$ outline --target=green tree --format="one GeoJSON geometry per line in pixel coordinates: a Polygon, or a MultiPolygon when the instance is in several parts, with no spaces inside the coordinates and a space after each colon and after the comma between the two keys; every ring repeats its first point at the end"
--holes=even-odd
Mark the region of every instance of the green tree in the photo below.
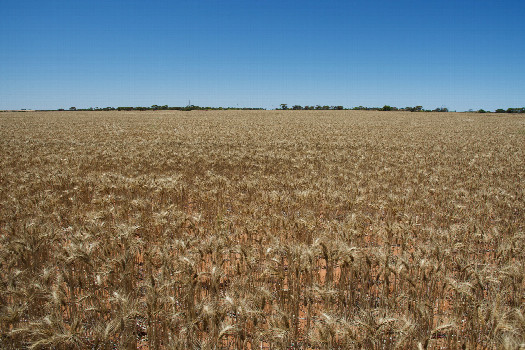
{"type": "Polygon", "coordinates": [[[508,108],[506,112],[509,113],[525,113],[525,107],[521,107],[523,108],[508,108]]]}
{"type": "Polygon", "coordinates": [[[421,106],[417,106],[413,107],[406,107],[405,110],[412,112],[419,112],[423,110],[423,107],[421,106]]]}

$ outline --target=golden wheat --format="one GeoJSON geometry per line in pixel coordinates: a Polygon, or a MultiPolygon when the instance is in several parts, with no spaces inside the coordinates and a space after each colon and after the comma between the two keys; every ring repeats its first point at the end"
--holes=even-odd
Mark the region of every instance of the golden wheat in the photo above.
{"type": "Polygon", "coordinates": [[[2,113],[0,122],[0,347],[7,349],[191,349],[285,349],[374,349],[437,348],[515,349],[525,347],[525,117],[513,115],[342,111],[153,111],[147,112],[50,112],[2,113]]]}

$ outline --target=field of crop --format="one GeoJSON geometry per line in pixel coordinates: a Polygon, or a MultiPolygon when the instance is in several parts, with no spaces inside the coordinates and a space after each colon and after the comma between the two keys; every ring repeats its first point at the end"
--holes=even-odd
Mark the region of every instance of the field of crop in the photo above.
{"type": "Polygon", "coordinates": [[[148,112],[48,112],[0,113],[0,349],[353,349],[438,349],[516,349],[525,347],[525,117],[517,115],[340,111],[152,111],[148,112]]]}

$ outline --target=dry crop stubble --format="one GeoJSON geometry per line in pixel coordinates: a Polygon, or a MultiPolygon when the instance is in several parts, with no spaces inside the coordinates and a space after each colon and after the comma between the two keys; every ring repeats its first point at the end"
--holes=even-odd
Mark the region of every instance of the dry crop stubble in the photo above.
{"type": "Polygon", "coordinates": [[[468,114],[340,111],[158,111],[154,112],[40,112],[0,113],[0,324],[2,348],[106,349],[147,347],[151,349],[344,348],[392,349],[397,348],[518,348],[525,343],[525,245],[524,218],[525,120],[522,116],[468,114]]]}

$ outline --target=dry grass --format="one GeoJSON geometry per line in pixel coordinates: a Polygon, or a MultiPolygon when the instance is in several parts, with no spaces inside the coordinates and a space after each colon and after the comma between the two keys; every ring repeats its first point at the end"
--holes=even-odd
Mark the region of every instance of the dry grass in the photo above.
{"type": "Polygon", "coordinates": [[[274,111],[156,112],[2,113],[0,119],[0,347],[4,349],[134,349],[141,346],[153,349],[279,349],[290,348],[349,349],[440,348],[515,349],[525,346],[525,141],[523,116],[495,115],[333,111],[291,112],[274,111]]]}

